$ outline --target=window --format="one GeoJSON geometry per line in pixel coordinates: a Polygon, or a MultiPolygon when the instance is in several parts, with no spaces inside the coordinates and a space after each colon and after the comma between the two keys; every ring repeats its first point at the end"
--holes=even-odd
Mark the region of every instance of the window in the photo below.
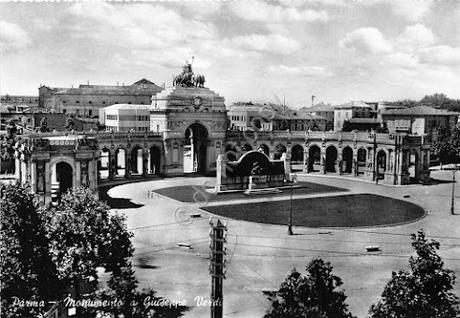
{"type": "Polygon", "coordinates": [[[91,116],[92,116],[92,112],[91,108],[88,112],[88,115],[91,116]]]}
{"type": "Polygon", "coordinates": [[[92,101],[87,102],[90,104],[92,104],[92,101]]]}
{"type": "Polygon", "coordinates": [[[104,102],[103,100],[102,104],[106,104],[105,100],[104,102]]]}
{"type": "Polygon", "coordinates": [[[63,113],[65,114],[66,113],[66,109],[63,109],[63,113]]]}
{"type": "Polygon", "coordinates": [[[75,102],[78,104],[81,102],[77,101],[75,102]]]}
{"type": "Polygon", "coordinates": [[[64,105],[66,102],[67,101],[63,101],[64,105]]]}

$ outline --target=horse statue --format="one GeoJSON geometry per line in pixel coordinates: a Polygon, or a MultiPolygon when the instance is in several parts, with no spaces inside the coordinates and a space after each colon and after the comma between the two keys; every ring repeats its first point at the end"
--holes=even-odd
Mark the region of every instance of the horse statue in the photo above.
{"type": "Polygon", "coordinates": [[[193,68],[192,70],[192,66],[194,59],[194,57],[192,57],[192,61],[190,64],[187,60],[185,64],[182,68],[182,73],[174,77],[173,81],[173,85],[175,86],[192,87],[204,87],[205,79],[206,78],[202,75],[194,75],[193,68]]]}
{"type": "Polygon", "coordinates": [[[192,77],[192,80],[196,88],[197,87],[204,87],[205,79],[204,75],[201,75],[197,74],[192,77]]]}

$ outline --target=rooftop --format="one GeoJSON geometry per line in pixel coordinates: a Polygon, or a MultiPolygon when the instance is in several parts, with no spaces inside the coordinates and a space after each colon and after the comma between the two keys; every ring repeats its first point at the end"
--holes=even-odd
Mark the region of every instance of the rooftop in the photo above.
{"type": "Polygon", "coordinates": [[[434,115],[440,116],[451,115],[460,115],[460,113],[449,111],[442,109],[437,109],[433,107],[424,105],[420,106],[417,106],[409,108],[393,109],[382,110],[382,114],[387,115],[404,115],[417,116],[417,115],[421,116],[434,115]]]}
{"type": "Polygon", "coordinates": [[[77,88],[70,88],[48,87],[44,85],[39,88],[45,87],[53,91],[57,94],[76,94],[80,95],[89,94],[120,95],[127,94],[131,95],[151,93],[152,91],[157,92],[161,91],[163,89],[161,87],[146,79],[142,79],[132,84],[127,86],[123,85],[96,85],[82,84],[77,88]]]}
{"type": "Polygon", "coordinates": [[[332,105],[324,103],[325,102],[321,102],[317,104],[312,106],[307,107],[303,107],[299,110],[309,113],[314,112],[324,111],[323,112],[327,111],[331,111],[331,113],[334,109],[332,105]]]}
{"type": "Polygon", "coordinates": [[[116,104],[102,108],[105,110],[115,110],[124,109],[143,110],[150,110],[151,106],[150,105],[134,104],[116,104]]]}
{"type": "Polygon", "coordinates": [[[374,108],[367,103],[363,101],[350,101],[350,102],[343,104],[332,106],[336,109],[340,109],[355,108],[370,108],[370,109],[374,108]]]}

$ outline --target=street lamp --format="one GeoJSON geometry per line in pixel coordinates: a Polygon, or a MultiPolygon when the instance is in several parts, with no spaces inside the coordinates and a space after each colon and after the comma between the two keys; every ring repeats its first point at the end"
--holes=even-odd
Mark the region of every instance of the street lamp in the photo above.
{"type": "Polygon", "coordinates": [[[297,176],[294,174],[290,174],[288,179],[286,179],[290,184],[290,207],[289,212],[288,229],[288,233],[289,235],[293,235],[292,224],[292,205],[293,187],[294,183],[298,182],[297,181],[297,176]]]}
{"type": "Polygon", "coordinates": [[[455,215],[455,184],[456,182],[455,175],[457,167],[455,165],[454,171],[453,169],[452,182],[452,190],[451,207],[451,214],[454,215],[455,215]]]}

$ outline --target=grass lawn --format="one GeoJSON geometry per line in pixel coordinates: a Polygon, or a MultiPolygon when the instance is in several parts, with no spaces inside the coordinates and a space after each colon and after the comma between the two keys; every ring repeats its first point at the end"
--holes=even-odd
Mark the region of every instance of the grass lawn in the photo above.
{"type": "MultiPolygon", "coordinates": [[[[186,186],[171,187],[154,190],[157,193],[182,202],[194,202],[194,194],[198,193],[198,200],[203,201],[202,195],[206,195],[209,201],[224,201],[249,198],[254,198],[254,196],[249,197],[242,192],[222,193],[217,195],[215,194],[205,192],[205,189],[210,189],[202,185],[186,186]]],[[[318,193],[339,192],[348,191],[348,189],[308,182],[298,182],[293,188],[293,194],[311,194],[318,193]]],[[[259,197],[269,196],[270,197],[290,194],[289,187],[278,194],[272,194],[256,195],[259,197]]]]}
{"type": "MultiPolygon", "coordinates": [[[[371,194],[358,194],[306,199],[292,200],[293,222],[294,226],[321,227],[356,227],[394,224],[414,220],[424,215],[424,211],[421,207],[408,202],[371,194]]],[[[240,220],[272,224],[288,224],[290,200],[280,201],[204,207],[202,209],[217,215],[240,220]]]]}

